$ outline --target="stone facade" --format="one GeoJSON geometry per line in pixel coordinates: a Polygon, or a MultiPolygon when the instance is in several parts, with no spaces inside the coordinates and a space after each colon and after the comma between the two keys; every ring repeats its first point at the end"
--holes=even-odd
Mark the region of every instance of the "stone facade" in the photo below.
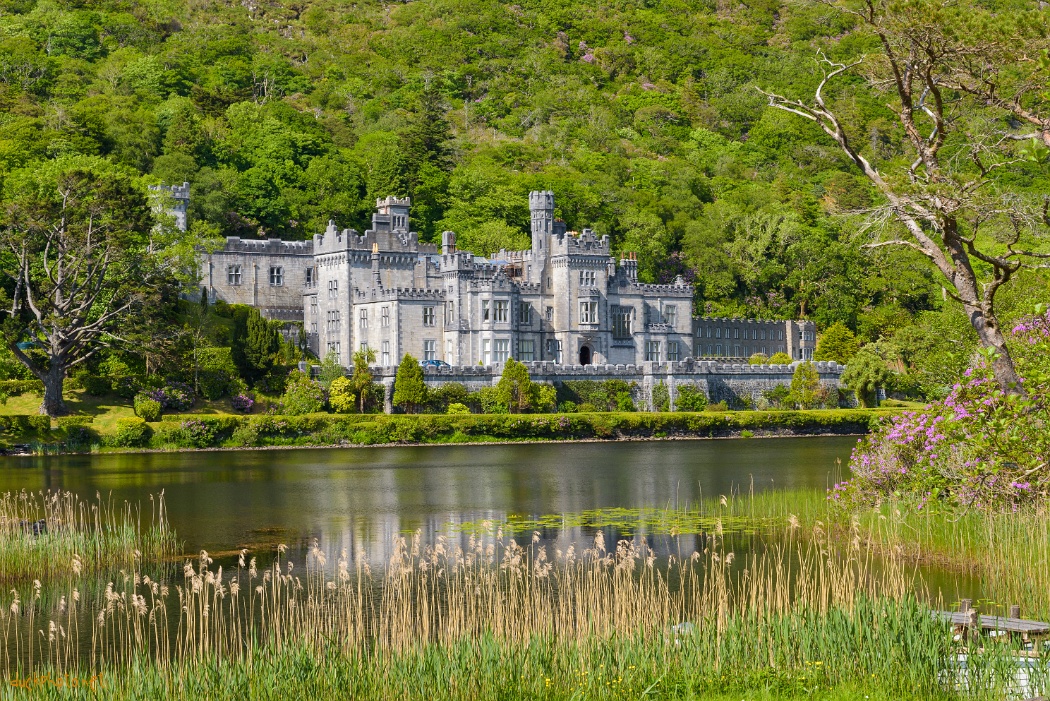
{"type": "Polygon", "coordinates": [[[212,298],[258,307],[269,318],[303,322],[312,350],[322,357],[332,351],[348,366],[355,350],[365,347],[375,350],[378,366],[395,367],[406,352],[422,360],[442,360],[456,367],[499,366],[508,358],[554,366],[629,366],[679,364],[697,358],[742,359],[756,352],[786,352],[796,359],[810,359],[816,338],[812,322],[691,318],[692,288],[679,278],[669,285],[639,283],[636,258],[629,254],[617,260],[611,253],[609,238],[590,231],[571,232],[555,217],[553,192],[530,192],[532,249],[500,252],[487,259],[457,248],[455,232],[443,232],[440,247],[422,242],[409,228],[409,198],[378,199],[370,228],[363,233],[331,225],[310,241],[251,240],[229,237],[222,249],[203,256],[201,276],[212,298]]]}
{"type": "Polygon", "coordinates": [[[167,185],[149,186],[149,190],[165,201],[155,202],[155,206],[173,217],[176,228],[183,232],[187,231],[188,217],[188,207],[190,199],[190,186],[187,181],[180,185],[165,186],[167,185]]]}

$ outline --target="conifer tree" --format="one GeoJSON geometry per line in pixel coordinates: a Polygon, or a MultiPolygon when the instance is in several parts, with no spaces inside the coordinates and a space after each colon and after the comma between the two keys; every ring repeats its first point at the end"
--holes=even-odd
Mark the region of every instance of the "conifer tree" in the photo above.
{"type": "Polygon", "coordinates": [[[411,354],[405,354],[398,368],[395,380],[393,399],[394,404],[409,413],[414,413],[426,402],[427,388],[423,378],[423,371],[417,360],[411,354]]]}
{"type": "Polygon", "coordinates": [[[496,387],[497,401],[508,408],[511,413],[521,413],[533,408],[537,395],[537,391],[524,364],[509,358],[505,364],[501,378],[496,387]]]}
{"type": "Polygon", "coordinates": [[[249,308],[243,318],[243,323],[237,320],[233,342],[233,353],[235,362],[244,378],[253,383],[266,376],[275,365],[275,356],[280,349],[280,336],[276,325],[263,318],[257,309],[249,308]]]}
{"type": "Polygon", "coordinates": [[[841,322],[837,322],[826,329],[824,333],[820,335],[814,353],[814,360],[821,361],[832,361],[846,365],[859,350],[858,342],[854,334],[841,322]]]}
{"type": "Polygon", "coordinates": [[[812,409],[818,407],[820,396],[820,379],[815,367],[811,362],[806,361],[798,364],[795,369],[791,382],[789,400],[799,409],[812,409]]]}

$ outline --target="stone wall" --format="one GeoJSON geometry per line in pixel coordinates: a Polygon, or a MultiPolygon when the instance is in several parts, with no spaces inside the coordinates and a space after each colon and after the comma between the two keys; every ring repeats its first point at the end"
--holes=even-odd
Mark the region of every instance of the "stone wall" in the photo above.
{"type": "MultiPolygon", "coordinates": [[[[639,409],[653,411],[653,390],[662,382],[667,389],[673,411],[678,390],[683,386],[692,386],[704,392],[710,402],[725,401],[731,408],[760,403],[762,393],[780,386],[789,386],[797,363],[786,365],[749,365],[687,359],[682,362],[644,363],[640,365],[556,365],[551,362],[525,363],[533,381],[549,383],[586,380],[597,381],[616,379],[635,384],[634,399],[639,409]]],[[[451,366],[439,368],[423,368],[428,386],[435,387],[450,383],[461,383],[471,392],[497,384],[502,374],[502,366],[451,366]]],[[[840,385],[840,377],[845,367],[834,362],[815,362],[822,385],[836,390],[840,385]]],[[[387,412],[392,411],[391,400],[397,366],[372,368],[375,379],[386,386],[387,412]]]]}

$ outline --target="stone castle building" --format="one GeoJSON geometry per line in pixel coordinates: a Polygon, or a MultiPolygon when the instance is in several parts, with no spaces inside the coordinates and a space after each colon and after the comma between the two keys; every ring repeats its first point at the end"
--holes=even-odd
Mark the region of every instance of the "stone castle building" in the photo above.
{"type": "Polygon", "coordinates": [[[816,343],[813,322],[691,317],[693,289],[680,278],[667,285],[639,283],[635,256],[613,257],[608,236],[598,236],[589,229],[572,233],[555,217],[553,192],[530,192],[532,250],[502,251],[487,259],[457,248],[455,232],[443,232],[440,247],[422,242],[409,228],[409,198],[389,197],[379,200],[370,228],[363,233],[330,225],[310,241],[227,239],[223,248],[202,257],[202,281],[213,298],[257,307],[269,318],[303,323],[312,350],[322,357],[332,351],[348,366],[354,351],[366,347],[374,349],[378,366],[395,366],[406,353],[423,360],[441,360],[455,366],[498,365],[512,357],[519,361],[585,366],[683,362],[686,358],[738,361],[756,353],[787,352],[794,360],[810,359],[816,343]]]}

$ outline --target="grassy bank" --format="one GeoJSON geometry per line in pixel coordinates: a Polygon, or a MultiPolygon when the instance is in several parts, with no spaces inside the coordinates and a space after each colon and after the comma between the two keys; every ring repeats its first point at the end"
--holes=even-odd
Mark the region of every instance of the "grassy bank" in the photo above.
{"type": "Polygon", "coordinates": [[[0,440],[31,445],[38,452],[139,449],[173,450],[195,448],[289,446],[374,445],[397,443],[433,444],[496,441],[559,440],[595,439],[604,440],[749,436],[859,434],[868,432],[877,420],[895,409],[873,410],[845,409],[837,410],[644,413],[622,412],[504,415],[356,415],[312,414],[303,416],[208,414],[167,415],[159,422],[147,423],[131,415],[97,425],[90,414],[63,418],[51,425],[37,417],[0,416],[0,440]]]}

